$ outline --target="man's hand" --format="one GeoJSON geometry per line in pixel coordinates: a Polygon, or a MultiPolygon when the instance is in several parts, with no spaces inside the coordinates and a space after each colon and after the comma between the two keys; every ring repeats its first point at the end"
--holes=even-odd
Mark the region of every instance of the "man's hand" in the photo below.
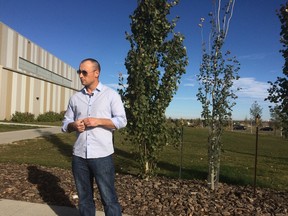
{"type": "Polygon", "coordinates": [[[84,132],[85,130],[85,125],[83,119],[80,119],[76,121],[69,124],[68,126],[68,130],[69,132],[76,131],[80,133],[84,132]]]}
{"type": "Polygon", "coordinates": [[[77,131],[81,133],[85,131],[85,125],[83,120],[78,120],[74,122],[76,130],[77,131]]]}
{"type": "Polygon", "coordinates": [[[85,118],[84,120],[83,118],[84,125],[87,127],[95,127],[99,126],[99,119],[95,118],[85,118]]]}
{"type": "Polygon", "coordinates": [[[86,128],[91,127],[89,128],[96,127],[100,127],[98,126],[104,127],[110,129],[115,129],[115,125],[113,123],[111,119],[99,118],[94,118],[91,117],[83,119],[83,121],[85,125],[86,128]]]}

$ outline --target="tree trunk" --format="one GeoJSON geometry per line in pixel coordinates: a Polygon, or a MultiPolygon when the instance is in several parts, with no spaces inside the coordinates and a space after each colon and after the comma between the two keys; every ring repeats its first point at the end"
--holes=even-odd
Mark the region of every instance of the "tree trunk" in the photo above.
{"type": "Polygon", "coordinates": [[[219,179],[220,169],[220,156],[221,148],[219,140],[218,141],[217,136],[216,134],[212,134],[209,140],[208,155],[209,164],[208,175],[208,185],[212,191],[218,188],[219,179]]]}

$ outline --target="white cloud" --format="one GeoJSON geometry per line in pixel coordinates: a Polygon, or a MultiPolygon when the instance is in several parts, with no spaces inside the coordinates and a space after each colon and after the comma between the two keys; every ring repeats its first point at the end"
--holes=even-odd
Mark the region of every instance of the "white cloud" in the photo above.
{"type": "Polygon", "coordinates": [[[266,53],[254,53],[256,54],[252,54],[240,56],[238,57],[239,61],[240,59],[255,60],[260,60],[265,58],[270,54],[266,53]]]}
{"type": "Polygon", "coordinates": [[[185,84],[184,85],[184,86],[193,87],[196,85],[192,83],[187,83],[185,84]]]}
{"type": "Polygon", "coordinates": [[[268,92],[267,89],[271,86],[266,82],[261,82],[254,79],[256,78],[251,77],[247,77],[245,78],[240,78],[239,80],[235,81],[234,82],[234,87],[237,88],[241,88],[241,90],[236,93],[240,99],[240,97],[248,98],[259,99],[263,100],[268,96],[268,92]]]}
{"type": "Polygon", "coordinates": [[[188,83],[183,84],[183,86],[190,87],[194,87],[195,85],[196,82],[197,84],[197,79],[196,75],[192,76],[191,76],[185,79],[185,81],[188,83]]]}

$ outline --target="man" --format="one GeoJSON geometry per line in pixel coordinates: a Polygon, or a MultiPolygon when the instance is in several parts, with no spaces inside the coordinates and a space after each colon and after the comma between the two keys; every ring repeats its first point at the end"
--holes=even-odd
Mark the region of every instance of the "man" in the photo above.
{"type": "Polygon", "coordinates": [[[112,216],[121,215],[121,209],[114,186],[115,174],[114,165],[112,155],[114,151],[112,135],[113,130],[125,127],[127,123],[124,107],[119,94],[115,91],[101,83],[99,79],[101,68],[99,62],[94,59],[89,58],[82,61],[77,72],[84,88],[80,91],[76,93],[70,98],[67,110],[63,121],[62,132],[71,132],[76,131],[77,138],[74,144],[72,160],[72,170],[79,199],[79,210],[81,216],[95,216],[95,205],[93,199],[93,181],[95,178],[100,194],[102,203],[104,207],[105,215],[112,216]]]}

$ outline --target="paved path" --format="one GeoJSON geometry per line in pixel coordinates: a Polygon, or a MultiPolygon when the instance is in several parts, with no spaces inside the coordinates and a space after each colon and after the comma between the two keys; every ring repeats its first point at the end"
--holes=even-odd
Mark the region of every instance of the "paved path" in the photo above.
{"type": "MultiPolygon", "coordinates": [[[[22,201],[9,200],[5,199],[0,199],[0,216],[79,216],[78,210],[75,208],[60,206],[54,206],[45,204],[33,203],[26,202],[22,201]]],[[[98,211],[96,211],[96,216],[105,216],[104,212],[98,211]]]]}
{"type": "MultiPolygon", "coordinates": [[[[4,199],[0,199],[0,216],[56,216],[54,215],[61,216],[79,216],[77,209],[68,207],[52,206],[51,206],[44,204],[32,203],[20,201],[10,200],[4,199]]],[[[99,215],[97,211],[97,216],[104,215],[101,211],[99,215]]]]}
{"type": "MultiPolygon", "coordinates": [[[[2,132],[0,134],[0,144],[6,144],[13,143],[13,142],[25,139],[32,139],[38,137],[44,136],[48,136],[53,134],[62,133],[61,131],[61,127],[59,126],[55,126],[37,125],[31,124],[27,126],[39,126],[39,128],[33,129],[20,130],[16,131],[2,132]]],[[[10,123],[1,122],[0,124],[11,124],[22,125],[24,124],[10,123]]],[[[26,126],[28,125],[26,124],[25,124],[26,126]]]]}

